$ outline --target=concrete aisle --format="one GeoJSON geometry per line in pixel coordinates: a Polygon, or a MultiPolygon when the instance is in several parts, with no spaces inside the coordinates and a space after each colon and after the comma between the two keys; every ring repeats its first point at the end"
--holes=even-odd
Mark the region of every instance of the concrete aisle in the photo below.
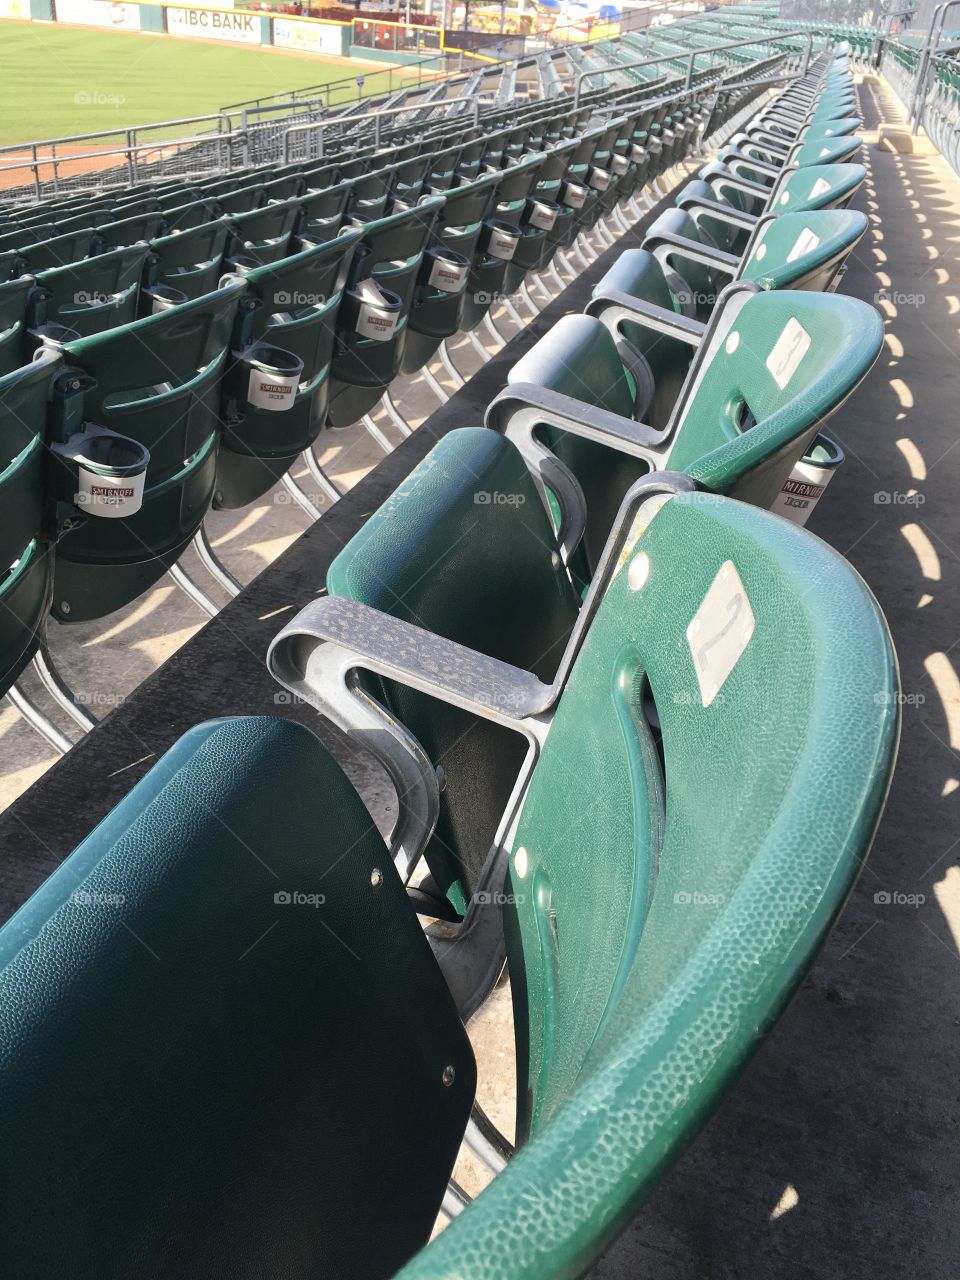
{"type": "MultiPolygon", "coordinates": [[[[714,1120],[593,1273],[597,1280],[708,1280],[955,1280],[960,1274],[960,1217],[956,1205],[960,1164],[960,962],[960,826],[960,681],[960,342],[960,183],[942,160],[899,155],[864,145],[869,181],[858,202],[873,223],[842,286],[844,292],[875,303],[887,316],[887,340],[880,361],[860,391],[828,427],[849,457],[809,527],[848,557],[874,590],[890,623],[900,660],[904,697],[901,754],[888,806],[871,858],[822,956],[782,1021],[714,1120]]],[[[898,101],[884,85],[868,82],[860,89],[866,130],[902,119],[898,101]]]]}

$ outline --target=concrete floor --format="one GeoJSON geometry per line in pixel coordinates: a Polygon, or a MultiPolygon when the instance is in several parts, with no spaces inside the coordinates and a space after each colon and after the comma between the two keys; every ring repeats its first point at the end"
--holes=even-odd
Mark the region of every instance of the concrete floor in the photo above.
{"type": "MultiPolygon", "coordinates": [[[[904,1275],[935,1278],[960,1276],[960,1224],[955,1209],[957,1173],[960,878],[956,813],[960,788],[960,690],[955,655],[960,633],[956,564],[960,555],[956,397],[958,359],[960,183],[940,159],[889,153],[868,142],[863,153],[871,175],[860,201],[873,223],[844,280],[843,291],[875,303],[888,319],[886,348],[868,381],[829,426],[849,457],[811,521],[811,529],[847,555],[873,588],[887,614],[900,655],[905,701],[900,764],[876,847],[844,915],[792,1006],[720,1111],[592,1274],[602,1280],[851,1280],[904,1275]]],[[[167,581],[107,625],[52,629],[52,646],[65,675],[94,702],[104,691],[125,696],[202,626],[205,617],[167,581]]],[[[211,537],[233,572],[245,583],[296,539],[308,522],[276,490],[254,509],[211,517],[211,537]]],[[[506,1132],[512,1127],[513,1065],[509,989],[504,985],[469,1027],[480,1065],[479,1101],[506,1132]]],[[[162,750],[175,714],[158,724],[164,671],[129,718],[136,740],[105,735],[97,805],[111,804],[117,766],[139,766],[137,743],[162,750]]],[[[43,787],[13,805],[0,835],[21,861],[37,858],[23,885],[64,852],[62,822],[45,816],[43,787]]],[[[53,756],[5,709],[0,716],[0,802],[9,803],[49,767],[53,756]]],[[[355,429],[333,439],[332,475],[351,484],[381,457],[371,439],[355,429]]],[[[350,757],[345,764],[381,821],[389,819],[389,788],[362,762],[350,757]]],[[[899,104],[879,82],[861,89],[867,130],[899,119],[899,104]]],[[[432,410],[437,401],[417,378],[399,396],[413,423],[432,410]]],[[[463,1156],[454,1174],[472,1194],[486,1179],[470,1156],[463,1156]]],[[[465,375],[481,367],[477,354],[462,340],[453,349],[465,375]]],[[[212,664],[213,641],[197,648],[194,664],[212,664]]],[[[338,537],[336,522],[323,522],[318,543],[338,537]]],[[[282,562],[304,574],[294,546],[282,562]]],[[[314,588],[302,581],[300,600],[314,588]]]]}

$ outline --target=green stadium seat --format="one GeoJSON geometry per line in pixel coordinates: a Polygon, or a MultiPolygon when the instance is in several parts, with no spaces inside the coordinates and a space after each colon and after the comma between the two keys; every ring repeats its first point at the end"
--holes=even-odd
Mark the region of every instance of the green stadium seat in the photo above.
{"type": "Polygon", "coordinates": [[[132,245],[142,240],[151,240],[160,236],[165,226],[163,215],[157,210],[149,210],[144,212],[117,219],[110,223],[98,224],[97,229],[103,251],[132,245]]]}
{"type": "MultiPolygon", "coordinates": [[[[106,615],[137,597],[164,574],[198,530],[213,498],[220,427],[220,395],[237,307],[246,287],[243,279],[233,279],[216,292],[134,323],[64,344],[65,359],[79,375],[67,383],[54,406],[54,447],[81,448],[87,429],[112,431],[148,457],[141,507],[128,515],[103,518],[91,507],[85,521],[61,535],[58,545],[53,610],[59,621],[79,622],[106,615]]],[[[69,472],[62,481],[65,499],[76,486],[76,475],[69,472]]],[[[123,457],[130,457],[130,445],[124,445],[123,457]]]]}
{"type": "Polygon", "coordinates": [[[828,417],[853,391],[878,357],[884,335],[876,310],[854,298],[786,290],[754,293],[745,288],[728,297],[703,341],[667,426],[660,430],[637,420],[637,406],[643,406],[648,387],[623,358],[611,333],[592,316],[565,316],[510,371],[507,388],[489,405],[486,422],[514,438],[532,466],[540,467],[554,454],[574,474],[586,501],[587,520],[580,573],[588,577],[596,567],[623,496],[630,485],[653,468],[685,471],[706,488],[768,508],[828,417]]]}
{"type": "Polygon", "coordinates": [[[329,397],[329,422],[332,427],[350,426],[374,408],[400,368],[407,321],[423,257],[444,198],[430,196],[410,210],[365,223],[354,215],[352,222],[361,227],[363,235],[354,255],[347,290],[338,318],[338,348],[334,358],[329,397]]]}
{"type": "Polygon", "coordinates": [[[53,268],[68,265],[95,254],[99,251],[100,240],[97,232],[91,227],[72,232],[34,243],[25,244],[19,248],[19,252],[25,264],[25,270],[34,273],[53,268]]]}
{"type": "Polygon", "coordinates": [[[40,629],[49,608],[53,577],[53,557],[44,484],[46,409],[51,378],[62,368],[62,359],[56,352],[44,351],[30,364],[0,377],[0,510],[0,565],[4,566],[0,581],[0,694],[6,693],[38,649],[40,629]]]}
{"type": "MultiPolygon", "coordinates": [[[[346,230],[334,240],[245,273],[247,291],[240,303],[234,345],[238,360],[225,390],[223,412],[224,426],[218,458],[214,507],[239,508],[265,494],[314,441],[325,424],[328,400],[328,382],[336,339],[336,324],[343,292],[361,229],[346,230]],[[254,374],[270,364],[269,350],[302,362],[296,389],[290,394],[264,393],[254,374]]],[[[268,383],[277,381],[268,373],[268,383]]]]}
{"type": "Polygon", "coordinates": [[[273,203],[246,213],[230,216],[230,235],[225,255],[226,265],[232,267],[238,262],[246,266],[262,266],[288,256],[290,241],[301,219],[301,207],[298,199],[295,198],[273,203]]]}
{"type": "Polygon", "coordinates": [[[29,299],[35,283],[30,276],[22,276],[0,284],[0,377],[21,367],[29,358],[27,335],[29,299]]]}
{"type": "Polygon", "coordinates": [[[151,252],[147,268],[147,284],[170,287],[191,299],[199,298],[213,290],[224,271],[223,260],[231,225],[227,219],[219,219],[186,230],[170,232],[149,242],[151,252]]]}
{"type": "Polygon", "coordinates": [[[618,1234],[723,1098],[799,985],[846,899],[872,843],[892,773],[898,734],[896,658],[878,605],[858,575],[830,548],[767,513],[700,494],[671,497],[643,528],[601,603],[553,717],[510,845],[504,912],[517,1033],[519,1150],[487,1188],[396,1280],[491,1275],[510,1280],[583,1275],[618,1234]],[[725,662],[709,657],[731,616],[740,623],[725,662]],[[824,761],[834,770],[828,814],[824,812],[824,761]],[[692,619],[701,623],[702,643],[691,632],[692,619]],[[658,713],[651,724],[647,688],[658,713]]]}
{"type": "Polygon", "coordinates": [[[352,1275],[386,1280],[429,1239],[469,1116],[477,1076],[473,1053],[449,993],[374,823],[338,765],[308,729],[279,719],[216,720],[186,733],[0,932],[0,990],[7,1013],[0,1033],[3,1169],[0,1179],[0,1270],[11,1276],[68,1274],[73,1280],[128,1278],[133,1257],[140,1273],[180,1280],[227,1271],[234,1278],[352,1275]]]}
{"type": "Polygon", "coordinates": [[[116,249],[72,264],[40,272],[36,278],[39,294],[32,322],[34,326],[54,322],[70,329],[80,336],[86,336],[128,323],[136,318],[141,277],[150,248],[143,242],[129,247],[116,249]]]}

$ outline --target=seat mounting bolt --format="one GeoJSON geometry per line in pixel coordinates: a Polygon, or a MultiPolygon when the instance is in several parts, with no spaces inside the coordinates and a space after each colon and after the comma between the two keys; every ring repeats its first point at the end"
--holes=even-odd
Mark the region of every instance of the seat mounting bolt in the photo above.
{"type": "Polygon", "coordinates": [[[372,887],[376,888],[380,886],[383,880],[383,876],[380,870],[376,868],[372,870],[370,877],[370,882],[372,887]]]}
{"type": "Polygon", "coordinates": [[[442,1082],[445,1087],[448,1087],[452,1086],[455,1080],[455,1068],[451,1065],[447,1065],[444,1069],[442,1075],[442,1082]]]}

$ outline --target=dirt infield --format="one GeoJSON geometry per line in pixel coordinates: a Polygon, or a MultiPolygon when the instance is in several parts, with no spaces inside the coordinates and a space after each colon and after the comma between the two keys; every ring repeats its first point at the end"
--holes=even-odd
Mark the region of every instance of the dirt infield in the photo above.
{"type": "MultiPolygon", "coordinates": [[[[93,148],[88,144],[62,144],[57,147],[55,164],[48,150],[38,150],[39,179],[42,183],[51,182],[56,177],[62,179],[126,165],[126,155],[116,153],[115,147],[93,148]]],[[[28,147],[22,151],[8,153],[0,157],[0,189],[5,190],[21,187],[32,187],[34,183],[33,155],[28,147]],[[24,164],[29,167],[11,169],[7,166],[24,164]]]]}

